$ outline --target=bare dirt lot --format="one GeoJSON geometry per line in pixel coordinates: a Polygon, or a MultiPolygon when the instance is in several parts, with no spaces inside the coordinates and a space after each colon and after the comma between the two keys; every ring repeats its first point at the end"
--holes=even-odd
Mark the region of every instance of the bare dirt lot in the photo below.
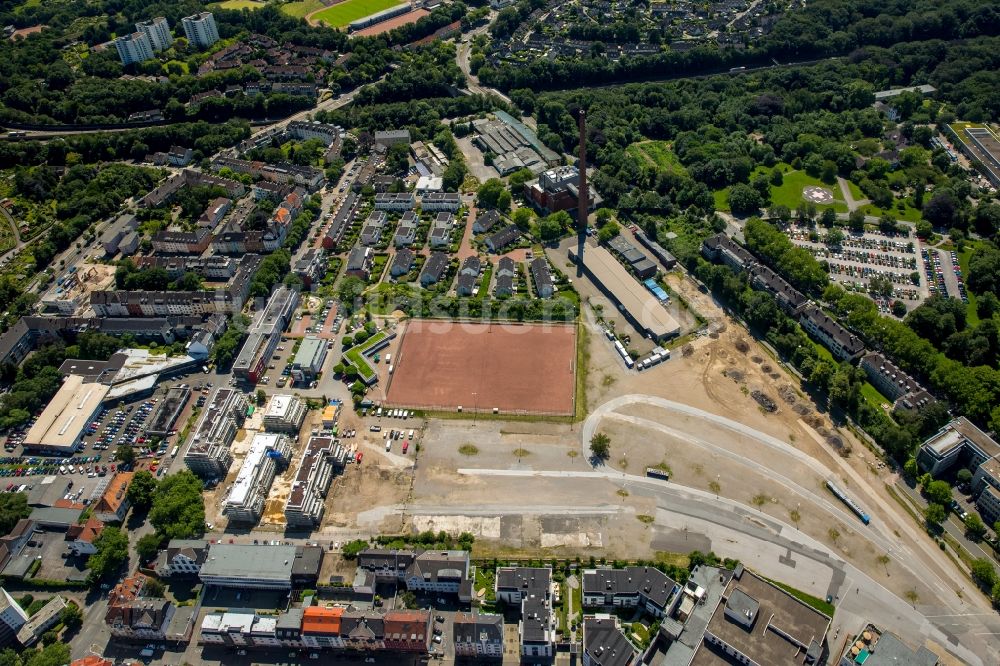
{"type": "Polygon", "coordinates": [[[576,341],[576,326],[554,324],[534,325],[458,323],[416,320],[407,324],[387,391],[388,405],[452,411],[461,405],[464,410],[489,411],[496,408],[503,412],[526,413],[571,414],[574,408],[576,341]]]}

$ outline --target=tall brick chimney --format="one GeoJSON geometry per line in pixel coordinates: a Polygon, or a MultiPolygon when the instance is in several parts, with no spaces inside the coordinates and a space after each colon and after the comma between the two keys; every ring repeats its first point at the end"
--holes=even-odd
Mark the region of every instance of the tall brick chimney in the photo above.
{"type": "Polygon", "coordinates": [[[578,208],[578,231],[581,236],[585,234],[587,226],[589,203],[587,176],[586,141],[586,129],[585,110],[580,109],[579,114],[579,155],[578,208]]]}

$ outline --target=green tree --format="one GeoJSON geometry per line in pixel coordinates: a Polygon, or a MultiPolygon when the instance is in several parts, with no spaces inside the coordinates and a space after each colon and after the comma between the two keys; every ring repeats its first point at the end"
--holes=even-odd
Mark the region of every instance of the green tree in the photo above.
{"type": "Polygon", "coordinates": [[[554,240],[563,235],[564,229],[560,224],[549,216],[539,222],[539,235],[543,241],[549,241],[554,240]]]}
{"type": "Polygon", "coordinates": [[[256,390],[256,404],[259,406],[264,406],[267,401],[267,394],[261,389],[256,390]]]}
{"type": "Polygon", "coordinates": [[[149,521],[164,539],[180,539],[199,538],[204,534],[205,526],[204,500],[202,494],[202,483],[190,470],[184,470],[178,473],[167,476],[160,482],[153,497],[152,507],[149,513],[149,521]]]}
{"type": "Polygon", "coordinates": [[[120,528],[112,526],[106,526],[102,532],[94,539],[93,544],[97,550],[88,559],[87,565],[90,570],[88,580],[93,583],[115,574],[128,557],[128,537],[120,528]]]}
{"type": "Polygon", "coordinates": [[[155,532],[143,536],[136,542],[136,551],[141,562],[147,562],[152,560],[157,554],[162,545],[163,541],[161,536],[155,532]]]}
{"type": "Polygon", "coordinates": [[[861,209],[857,209],[850,212],[848,218],[848,225],[851,230],[855,232],[860,232],[864,231],[865,225],[865,214],[861,209]]]}
{"type": "Polygon", "coordinates": [[[28,505],[26,493],[0,493],[0,533],[5,534],[10,533],[19,520],[30,517],[31,509],[28,505]]]}
{"type": "Polygon", "coordinates": [[[731,211],[736,215],[749,215],[755,213],[761,208],[763,201],[758,192],[748,185],[741,183],[737,183],[731,187],[728,197],[728,201],[731,211]]]}
{"type": "Polygon", "coordinates": [[[590,447],[592,455],[599,460],[606,460],[610,455],[610,438],[604,432],[597,432],[592,437],[590,441],[590,447]]]}
{"type": "Polygon", "coordinates": [[[931,503],[927,507],[924,512],[927,523],[933,526],[939,526],[946,518],[946,512],[943,506],[935,503],[931,503]]]}
{"type": "Polygon", "coordinates": [[[127,497],[134,508],[141,511],[145,511],[151,506],[153,495],[157,486],[157,481],[153,474],[147,470],[140,470],[135,473],[131,482],[127,490],[127,497]]]}
{"type": "Polygon", "coordinates": [[[345,559],[350,560],[354,560],[363,551],[369,547],[369,543],[365,540],[361,539],[357,539],[346,543],[343,546],[342,552],[345,559]]]}
{"type": "Polygon", "coordinates": [[[355,276],[346,276],[341,281],[337,287],[337,297],[349,310],[353,311],[356,299],[359,299],[363,293],[366,286],[365,282],[361,279],[355,276]]]}
{"type": "Polygon", "coordinates": [[[967,484],[971,482],[973,478],[972,472],[967,468],[961,468],[956,474],[956,480],[959,485],[967,484]]]}
{"type": "Polygon", "coordinates": [[[136,458],[134,450],[130,444],[121,444],[116,448],[115,455],[115,459],[121,462],[123,465],[130,466],[134,464],[136,458]]]}
{"type": "Polygon", "coordinates": [[[511,202],[511,195],[501,180],[496,178],[492,178],[485,181],[479,188],[477,192],[477,204],[480,208],[487,209],[496,209],[501,211],[505,211],[509,210],[511,202]]]}
{"type": "Polygon", "coordinates": [[[60,621],[64,624],[67,629],[72,630],[78,629],[82,625],[83,617],[82,611],[76,603],[69,601],[60,614],[60,621]]]}
{"type": "Polygon", "coordinates": [[[52,642],[47,644],[41,650],[29,651],[27,654],[27,658],[23,660],[24,666],[63,666],[71,661],[70,649],[68,645],[58,642],[52,642]]]}
{"type": "Polygon", "coordinates": [[[979,541],[985,536],[987,527],[978,514],[969,512],[964,520],[967,535],[974,541],[979,541]]]}
{"type": "Polygon", "coordinates": [[[598,232],[598,238],[601,243],[606,243],[620,234],[620,228],[618,224],[612,221],[601,227],[598,232]]]}
{"type": "Polygon", "coordinates": [[[531,208],[527,207],[521,207],[513,212],[511,219],[517,227],[523,231],[528,231],[531,227],[531,225],[535,218],[535,215],[531,208]]]}
{"type": "Polygon", "coordinates": [[[936,503],[944,506],[952,501],[952,488],[946,481],[940,480],[935,480],[928,484],[924,492],[930,502],[936,503]]]}
{"type": "Polygon", "coordinates": [[[991,589],[997,581],[997,575],[992,563],[988,558],[979,558],[974,560],[970,568],[974,580],[981,586],[986,589],[991,589]]]}

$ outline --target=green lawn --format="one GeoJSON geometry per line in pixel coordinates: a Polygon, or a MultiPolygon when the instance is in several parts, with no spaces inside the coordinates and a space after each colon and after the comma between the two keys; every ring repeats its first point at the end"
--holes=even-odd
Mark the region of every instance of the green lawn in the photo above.
{"type": "Polygon", "coordinates": [[[356,345],[344,353],[344,357],[357,368],[360,375],[365,378],[370,378],[376,373],[365,357],[365,352],[383,340],[387,337],[385,331],[380,331],[360,345],[356,345]]]}
{"type": "Polygon", "coordinates": [[[687,174],[686,170],[672,150],[669,142],[651,140],[632,144],[627,148],[627,152],[634,157],[642,164],[654,163],[659,170],[672,172],[680,174],[687,174]]]}
{"type": "Polygon", "coordinates": [[[302,18],[312,12],[323,8],[324,6],[320,0],[298,0],[282,4],[280,8],[283,13],[296,18],[302,18]]]}
{"type": "MultiPolygon", "coordinates": [[[[803,189],[808,186],[817,186],[827,189],[833,194],[834,200],[832,206],[836,212],[847,212],[847,205],[841,198],[841,194],[837,185],[829,185],[816,178],[811,177],[802,170],[784,172],[782,186],[771,186],[771,196],[773,205],[784,205],[793,211],[806,201],[803,197],[803,189]]],[[[817,205],[817,209],[821,211],[830,206],[826,205],[817,205]]]]}
{"type": "Polygon", "coordinates": [[[729,188],[727,187],[720,190],[713,191],[713,196],[716,210],[729,213],[730,209],[728,201],[729,188]]]}
{"type": "Polygon", "coordinates": [[[873,385],[866,381],[861,386],[861,395],[873,408],[881,410],[883,405],[887,404],[891,405],[891,401],[880,393],[873,385]]]}
{"type": "MultiPolygon", "coordinates": [[[[975,249],[977,244],[974,242],[966,242],[964,251],[958,253],[959,266],[962,272],[964,281],[969,274],[969,263],[971,256],[975,249]]],[[[973,326],[978,325],[980,320],[977,311],[977,303],[976,298],[972,292],[966,288],[966,292],[969,302],[967,305],[967,321],[968,325],[973,326]]]]}
{"type": "Polygon", "coordinates": [[[896,219],[915,223],[922,219],[921,212],[910,204],[909,200],[901,199],[897,199],[897,203],[890,209],[881,209],[871,203],[860,208],[867,215],[879,217],[887,213],[896,219]],[[899,201],[903,203],[903,208],[898,207],[899,201]]]}
{"type": "Polygon", "coordinates": [[[853,198],[857,201],[862,200],[866,198],[864,194],[860,189],[858,185],[849,180],[845,182],[847,182],[848,188],[853,198]]]}
{"type": "MultiPolygon", "coordinates": [[[[782,186],[771,185],[771,205],[785,205],[793,212],[806,201],[803,197],[803,189],[808,186],[815,186],[822,187],[830,191],[835,199],[831,205],[816,205],[819,211],[831,206],[837,213],[845,213],[849,211],[846,202],[844,202],[838,185],[829,185],[816,178],[812,177],[800,170],[792,170],[789,164],[781,162],[772,169],[762,166],[757,166],[751,174],[751,179],[761,173],[769,173],[775,169],[781,169],[783,176],[782,186]]],[[[716,210],[726,212],[730,210],[728,202],[729,187],[713,191],[716,210]]],[[[858,198],[864,198],[859,189],[851,183],[851,192],[858,198]]],[[[629,149],[633,148],[638,144],[633,144],[629,149]]]]}
{"type": "Polygon", "coordinates": [[[772,579],[764,579],[787,592],[792,596],[813,608],[831,617],[834,615],[835,609],[834,605],[790,586],[772,579]]]}
{"type": "Polygon", "coordinates": [[[218,2],[207,5],[208,10],[216,9],[235,10],[247,9],[256,10],[266,6],[266,3],[260,0],[225,0],[222,2],[218,2]]]}
{"type": "Polygon", "coordinates": [[[336,28],[343,27],[356,20],[401,4],[398,0],[345,0],[318,13],[314,16],[314,20],[325,23],[336,28]]]}

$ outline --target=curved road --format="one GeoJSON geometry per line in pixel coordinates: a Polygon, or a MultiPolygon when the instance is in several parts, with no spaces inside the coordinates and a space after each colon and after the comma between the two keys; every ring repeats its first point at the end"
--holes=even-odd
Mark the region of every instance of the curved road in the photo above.
{"type": "MultiPolygon", "coordinates": [[[[869,502],[880,509],[873,521],[871,534],[858,533],[884,551],[894,553],[896,560],[914,576],[935,588],[940,600],[950,610],[939,618],[962,617],[978,626],[970,627],[975,635],[999,635],[1000,621],[984,599],[977,591],[969,589],[968,581],[948,562],[943,561],[943,556],[913,525],[911,521],[871,489],[863,478],[843,460],[834,458],[840,474],[851,480],[852,493],[864,492],[863,502],[869,502]],[[982,620],[971,620],[980,613],[971,614],[969,605],[979,606],[982,620]],[[923,552],[924,558],[918,560],[911,551],[911,547],[923,552]],[[952,591],[966,590],[965,602],[952,591]],[[898,535],[905,532],[907,536],[905,545],[898,535]],[[884,521],[880,526],[878,516],[884,521]]],[[[586,419],[581,430],[581,453],[589,457],[588,444],[602,418],[612,418],[627,421],[673,435],[679,435],[699,445],[735,458],[740,456],[687,433],[682,433],[663,424],[638,417],[616,413],[617,409],[630,404],[645,404],[675,413],[702,419],[752,439],[804,464],[824,478],[835,477],[835,473],[818,461],[786,443],[733,420],[687,405],[654,396],[635,394],[618,397],[598,406],[586,419]]],[[[772,478],[796,493],[810,498],[829,511],[832,504],[828,499],[819,499],[810,491],[768,469],[772,478]]],[[[594,472],[609,478],[620,478],[631,484],[642,483],[663,486],[662,482],[651,481],[645,477],[618,472],[594,472]]],[[[684,492],[708,500],[746,509],[742,504],[685,486],[684,492]]],[[[856,523],[843,509],[836,507],[832,512],[856,523]]],[[[763,466],[743,458],[742,463],[757,469],[763,466]]],[[[780,522],[767,515],[766,520],[780,522]]],[[[867,578],[865,574],[855,571],[857,575],[867,578]]],[[[828,551],[822,544],[820,550],[828,551]]]]}

